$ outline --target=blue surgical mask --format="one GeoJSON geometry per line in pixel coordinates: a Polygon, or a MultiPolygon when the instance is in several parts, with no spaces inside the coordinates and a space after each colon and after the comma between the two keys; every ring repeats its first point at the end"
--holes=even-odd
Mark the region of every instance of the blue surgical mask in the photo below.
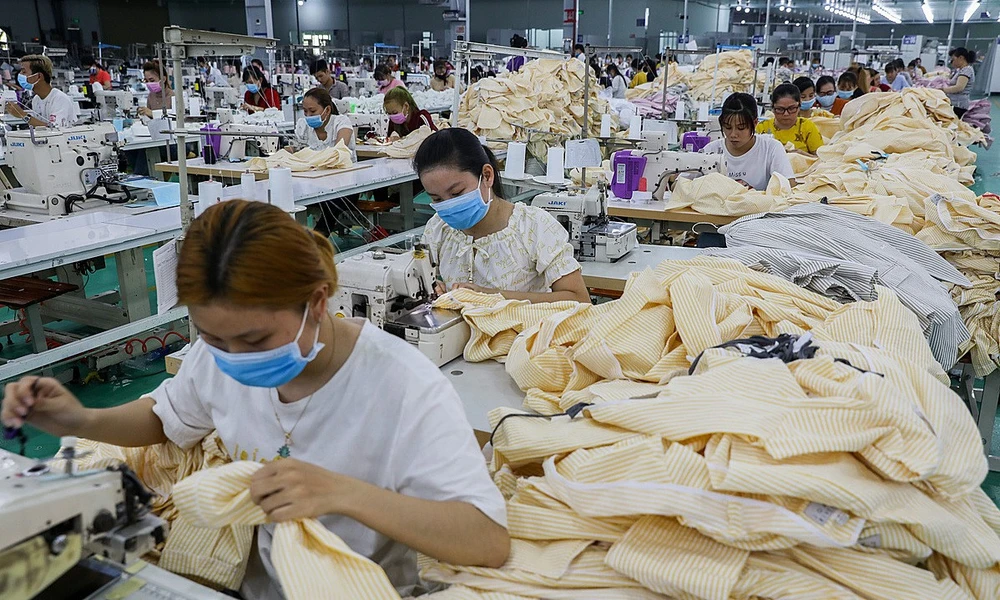
{"type": "Polygon", "coordinates": [[[206,344],[209,353],[214,357],[216,364],[221,371],[241,384],[253,387],[275,388],[285,385],[299,375],[324,347],[323,343],[318,343],[319,331],[318,326],[312,349],[307,356],[302,356],[298,343],[304,329],[308,312],[307,307],[299,330],[294,341],[274,349],[260,352],[230,353],[206,344]]]}
{"type": "Polygon", "coordinates": [[[307,125],[311,128],[316,129],[321,127],[323,122],[323,117],[320,115],[315,115],[311,116],[305,116],[305,121],[307,125]]]}
{"type": "Polygon", "coordinates": [[[830,108],[835,103],[836,97],[832,95],[828,95],[826,96],[818,96],[817,100],[822,107],[826,108],[830,108]]]}
{"type": "Polygon", "coordinates": [[[27,77],[22,73],[17,74],[17,80],[20,87],[27,91],[32,91],[34,84],[28,82],[27,77]]]}
{"type": "Polygon", "coordinates": [[[813,99],[806,101],[801,101],[801,106],[799,107],[803,110],[809,110],[814,106],[816,102],[816,98],[814,97],[813,99]]]}
{"type": "Polygon", "coordinates": [[[855,92],[852,90],[848,91],[842,90],[837,90],[837,96],[842,99],[848,99],[852,98],[855,92]]]}
{"type": "Polygon", "coordinates": [[[458,230],[468,230],[480,222],[487,215],[489,203],[483,199],[480,189],[482,181],[481,175],[479,184],[471,191],[446,201],[430,204],[442,220],[452,228],[458,230]]]}
{"type": "Polygon", "coordinates": [[[254,94],[258,93],[260,88],[258,84],[247,84],[246,86],[248,91],[252,94],[254,94]]]}

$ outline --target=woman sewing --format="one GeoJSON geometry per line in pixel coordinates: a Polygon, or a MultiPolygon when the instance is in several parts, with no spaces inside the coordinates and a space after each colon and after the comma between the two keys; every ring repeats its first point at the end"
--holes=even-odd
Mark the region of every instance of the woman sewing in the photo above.
{"type": "Polygon", "coordinates": [[[242,108],[250,113],[261,112],[269,108],[281,109],[281,98],[279,94],[273,87],[258,67],[252,65],[243,70],[243,82],[246,87],[246,91],[242,108]]]}
{"type": "Polygon", "coordinates": [[[383,107],[390,121],[388,129],[390,139],[398,139],[406,136],[422,127],[427,127],[432,131],[438,131],[432,117],[428,111],[419,109],[414,99],[405,87],[396,87],[384,95],[383,107]]]}
{"type": "Polygon", "coordinates": [[[775,88],[771,95],[772,109],[775,117],[759,123],[756,128],[756,132],[760,134],[770,134],[783,145],[793,144],[796,152],[809,156],[815,156],[818,149],[824,144],[822,136],[817,127],[811,120],[800,116],[801,98],[799,88],[793,84],[781,84],[775,88]]]}
{"type": "MultiPolygon", "coordinates": [[[[417,584],[416,551],[451,564],[501,567],[509,553],[504,500],[490,478],[458,395],[440,371],[412,345],[360,319],[333,319],[327,307],[338,282],[331,243],[302,227],[279,208],[262,202],[231,200],[211,207],[190,225],[176,267],[178,296],[200,333],[177,375],[143,398],[114,408],[88,409],[55,379],[28,377],[6,386],[0,418],[5,426],[20,427],[28,423],[54,435],[73,435],[130,448],[171,441],[186,450],[215,430],[230,456],[267,463],[255,475],[248,493],[273,523],[315,517],[356,552],[377,562],[403,597],[417,584]]],[[[259,526],[240,594],[247,600],[278,600],[282,598],[271,559],[272,524],[259,526]]]]}
{"type": "Polygon", "coordinates": [[[436,213],[427,224],[423,237],[444,281],[438,292],[460,287],[487,293],[498,293],[509,299],[526,300],[535,303],[567,300],[589,303],[590,299],[579,264],[574,258],[566,230],[547,211],[521,203],[514,204],[504,199],[499,167],[491,151],[482,145],[474,134],[465,129],[449,128],[433,134],[422,143],[414,158],[415,169],[436,213]]]}
{"type": "Polygon", "coordinates": [[[304,117],[296,123],[295,131],[297,140],[301,146],[316,150],[321,150],[333,147],[342,142],[351,150],[352,161],[356,162],[355,137],[355,132],[350,118],[345,115],[340,115],[329,93],[322,86],[308,90],[303,96],[302,107],[304,117]]]}
{"type": "Polygon", "coordinates": [[[148,92],[146,106],[138,109],[139,114],[150,119],[154,116],[153,111],[161,111],[172,107],[173,90],[169,86],[169,82],[159,62],[154,60],[145,63],[142,68],[144,77],[144,83],[148,92]]]}
{"type": "Polygon", "coordinates": [[[754,190],[765,190],[774,172],[784,175],[795,186],[794,172],[781,142],[769,135],[757,135],[756,130],[758,122],[756,101],[751,95],[744,93],[734,93],[728,97],[723,104],[720,120],[724,139],[709,143],[702,151],[706,153],[723,153],[729,177],[754,190]]]}

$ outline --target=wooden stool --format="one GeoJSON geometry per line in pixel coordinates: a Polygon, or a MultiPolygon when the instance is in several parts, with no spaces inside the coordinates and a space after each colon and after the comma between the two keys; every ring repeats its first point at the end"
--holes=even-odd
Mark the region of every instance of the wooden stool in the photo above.
{"type": "Polygon", "coordinates": [[[39,353],[47,350],[44,326],[40,312],[40,304],[44,302],[79,289],[78,285],[25,276],[0,280],[0,305],[6,306],[14,310],[24,310],[27,317],[27,326],[34,352],[39,353]]]}

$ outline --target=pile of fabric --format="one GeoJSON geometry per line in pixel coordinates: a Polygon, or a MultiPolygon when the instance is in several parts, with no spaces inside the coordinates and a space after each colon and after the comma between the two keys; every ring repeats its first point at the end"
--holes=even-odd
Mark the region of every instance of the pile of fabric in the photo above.
{"type": "MultiPolygon", "coordinates": [[[[581,132],[583,125],[585,76],[588,72],[583,63],[576,60],[539,59],[527,62],[518,72],[502,77],[486,78],[474,84],[463,94],[459,112],[459,125],[475,133],[490,138],[528,142],[532,155],[544,159],[550,141],[530,133],[535,132],[552,133],[558,136],[575,136],[581,132]]],[[[601,115],[609,112],[608,103],[598,96],[601,87],[597,79],[590,73],[589,121],[590,137],[597,137],[600,133],[601,115]]]]}
{"type": "Polygon", "coordinates": [[[567,414],[551,420],[519,417],[515,409],[493,411],[495,481],[507,499],[513,555],[502,569],[472,568],[431,562],[422,572],[423,578],[463,586],[440,598],[834,599],[995,599],[1000,591],[1000,512],[979,487],[987,471],[975,425],[926,345],[915,317],[888,289],[878,289],[878,300],[844,305],[731,260],[704,257],[689,261],[671,261],[632,276],[621,299],[598,306],[563,303],[535,305],[460,290],[440,299],[440,305],[461,309],[474,332],[465,356],[471,360],[507,355],[507,371],[527,394],[524,407],[543,414],[567,414]]]}
{"type": "Polygon", "coordinates": [[[351,150],[340,140],[334,147],[321,150],[314,150],[307,148],[291,153],[283,149],[267,157],[255,157],[248,162],[247,169],[256,172],[265,172],[272,168],[289,168],[294,172],[301,172],[315,170],[328,170],[352,167],[351,150]]]}
{"type": "Polygon", "coordinates": [[[963,347],[963,353],[968,350],[976,375],[983,376],[992,373],[1000,364],[1000,197],[994,194],[986,194],[973,200],[935,193],[926,200],[926,226],[916,236],[930,247],[942,252],[943,256],[971,281],[971,286],[952,285],[951,293],[971,333],[971,338],[963,347]]]}
{"type": "Polygon", "coordinates": [[[406,136],[391,143],[384,147],[382,151],[388,158],[401,158],[412,159],[422,142],[434,133],[429,127],[421,127],[406,136]]]}
{"type": "MultiPolygon", "coordinates": [[[[454,101],[455,90],[436,91],[432,90],[410,91],[418,107],[423,110],[436,111],[450,109],[454,101]]],[[[372,96],[359,98],[347,97],[342,100],[354,106],[355,113],[363,114],[384,114],[384,95],[376,94],[372,96]]]]}
{"type": "MultiPolygon", "coordinates": [[[[719,101],[731,93],[740,92],[750,92],[753,86],[755,73],[752,60],[752,53],[748,50],[728,51],[706,56],[692,73],[686,73],[674,63],[669,66],[667,86],[669,95],[672,89],[684,91],[695,101],[719,101]]],[[[663,90],[663,73],[652,82],[638,86],[628,94],[629,99],[648,97],[663,90]]],[[[756,88],[760,90],[766,86],[766,74],[762,72],[758,76],[756,88]]]]}

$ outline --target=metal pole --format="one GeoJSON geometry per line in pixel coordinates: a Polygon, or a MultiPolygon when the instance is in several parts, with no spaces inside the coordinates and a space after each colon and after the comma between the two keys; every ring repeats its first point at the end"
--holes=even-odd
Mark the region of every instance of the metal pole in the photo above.
{"type": "Polygon", "coordinates": [[[612,37],[612,29],[613,7],[613,0],[608,0],[608,20],[607,41],[607,45],[610,46],[612,45],[611,41],[612,37]]]}
{"type": "MultiPolygon", "coordinates": [[[[470,8],[471,0],[465,0],[465,40],[471,42],[471,27],[470,8]]],[[[471,69],[471,62],[470,67],[471,69]]]]}
{"type": "Polygon", "coordinates": [[[852,33],[851,38],[852,50],[856,45],[856,36],[857,22],[859,7],[859,0],[855,0],[854,13],[854,17],[852,25],[852,33]]]}
{"type": "MultiPolygon", "coordinates": [[[[299,11],[298,1],[294,2],[296,23],[296,36],[297,38],[294,43],[293,46],[302,44],[302,40],[300,28],[299,11]]],[[[292,62],[294,65],[294,49],[292,49],[292,62]]]]}
{"type": "Polygon", "coordinates": [[[689,34],[688,20],[689,16],[688,11],[688,0],[684,0],[683,14],[684,18],[684,34],[686,41],[689,34]]]}
{"type": "MultiPolygon", "coordinates": [[[[182,230],[185,232],[194,218],[194,208],[188,197],[187,170],[186,161],[186,137],[184,121],[184,108],[182,76],[183,62],[181,48],[171,45],[170,50],[175,78],[174,105],[176,116],[178,171],[180,198],[179,202],[182,230]]],[[[166,108],[163,113],[166,115],[166,108]]]]}
{"type": "MultiPolygon", "coordinates": [[[[666,104],[666,97],[667,83],[669,75],[669,52],[668,55],[665,59],[665,64],[663,74],[663,80],[661,104],[661,119],[666,121],[666,112],[665,108],[666,104]]],[[[679,118],[678,117],[675,113],[675,118],[679,118]]],[[[666,47],[664,51],[668,50],[666,47]]]]}
{"type": "MultiPolygon", "coordinates": [[[[581,134],[581,139],[586,139],[588,136],[589,98],[590,78],[590,53],[591,49],[588,43],[585,49],[584,76],[585,83],[584,96],[584,103],[583,126],[581,134]]],[[[585,187],[586,182],[584,178],[583,182],[585,187]]]]}
{"type": "Polygon", "coordinates": [[[767,0],[766,7],[765,25],[764,38],[764,49],[767,50],[769,45],[769,39],[770,17],[770,8],[771,4],[770,0],[767,0]]]}
{"type": "Polygon", "coordinates": [[[957,9],[958,1],[953,1],[952,5],[952,9],[950,27],[948,37],[947,46],[949,51],[954,47],[952,46],[953,40],[953,35],[954,31],[957,9]]]}

